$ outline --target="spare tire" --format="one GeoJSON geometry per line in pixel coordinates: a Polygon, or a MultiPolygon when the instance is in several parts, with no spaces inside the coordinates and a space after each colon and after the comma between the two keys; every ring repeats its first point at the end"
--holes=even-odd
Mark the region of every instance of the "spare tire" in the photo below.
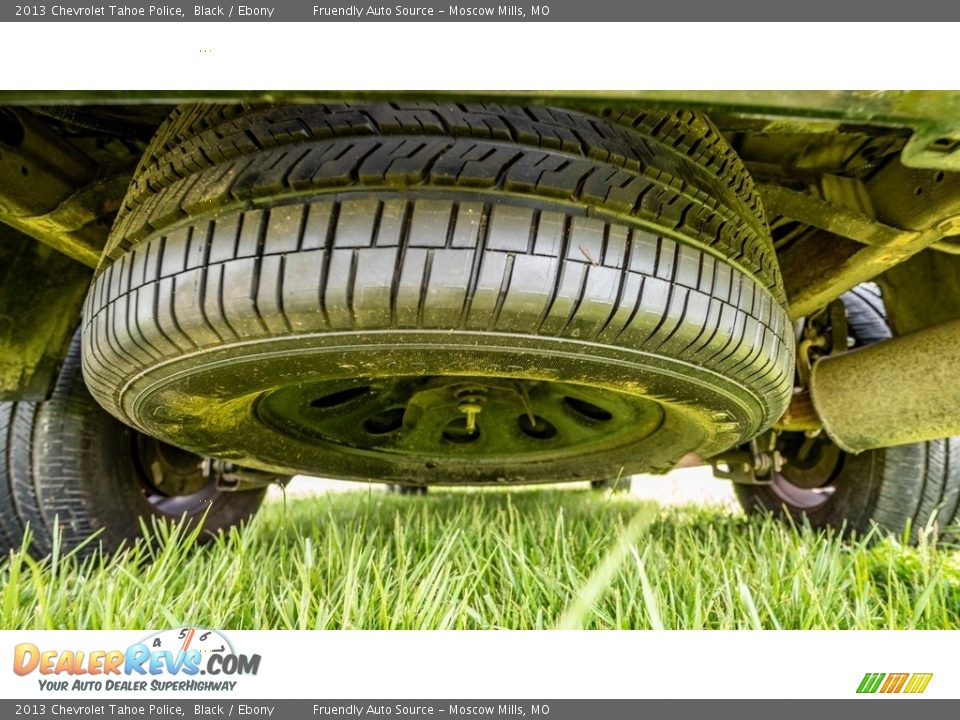
{"type": "Polygon", "coordinates": [[[206,105],[180,108],[159,131],[135,174],[86,305],[83,366],[92,392],[108,411],[142,431],[180,447],[269,470],[391,482],[524,482],[573,480],[668,469],[688,451],[708,456],[756,435],[782,414],[792,389],[794,343],[776,259],[757,194],[741,163],[708,119],[689,112],[612,113],[604,118],[549,108],[386,103],[262,107],[206,105]]]}

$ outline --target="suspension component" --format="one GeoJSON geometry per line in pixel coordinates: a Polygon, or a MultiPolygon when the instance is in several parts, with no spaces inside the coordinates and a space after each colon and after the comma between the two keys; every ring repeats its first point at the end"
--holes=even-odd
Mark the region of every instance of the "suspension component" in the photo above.
{"type": "Polygon", "coordinates": [[[774,473],[781,471],[782,459],[776,447],[777,433],[769,431],[750,442],[709,459],[715,477],[730,480],[735,483],[759,485],[772,483],[774,473]]]}
{"type": "Polygon", "coordinates": [[[289,481],[289,477],[263,471],[240,467],[228,461],[206,457],[201,462],[201,471],[204,478],[215,480],[217,489],[224,491],[237,491],[265,487],[275,483],[284,485],[289,481]]]}

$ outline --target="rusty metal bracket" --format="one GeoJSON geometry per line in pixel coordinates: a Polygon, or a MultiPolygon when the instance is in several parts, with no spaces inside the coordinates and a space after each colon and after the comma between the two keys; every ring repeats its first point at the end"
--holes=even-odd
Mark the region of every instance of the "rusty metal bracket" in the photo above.
{"type": "Polygon", "coordinates": [[[834,179],[823,177],[806,192],[772,184],[761,185],[761,195],[770,213],[790,218],[820,230],[801,237],[783,250],[779,256],[792,318],[808,316],[854,286],[872,279],[928,247],[954,252],[960,249],[950,238],[960,233],[960,174],[909,168],[894,160],[865,182],[850,178],[834,179]]]}
{"type": "Polygon", "coordinates": [[[65,139],[59,136],[32,114],[22,109],[0,108],[0,221],[76,260],[89,267],[97,266],[110,229],[110,219],[119,206],[130,180],[130,172],[124,171],[103,175],[103,170],[65,139]]]}
{"type": "Polygon", "coordinates": [[[714,476],[720,479],[726,479],[739,484],[763,485],[771,483],[775,472],[779,471],[780,459],[775,447],[776,435],[772,432],[768,432],[752,440],[748,444],[739,446],[708,459],[713,471],[714,476]]]}
{"type": "Polygon", "coordinates": [[[955,119],[951,122],[938,122],[934,121],[916,128],[901,153],[901,159],[904,165],[917,168],[936,168],[960,172],[960,124],[955,119]]]}
{"type": "Polygon", "coordinates": [[[17,400],[44,400],[52,388],[79,321],[81,308],[92,275],[90,269],[5,225],[0,224],[0,401],[17,400]]]}
{"type": "Polygon", "coordinates": [[[285,485],[290,481],[289,477],[258,470],[240,467],[228,461],[206,457],[202,459],[201,468],[204,477],[213,479],[218,490],[233,492],[256,489],[275,484],[285,485]]]}
{"type": "Polygon", "coordinates": [[[920,233],[886,225],[859,211],[852,210],[811,194],[781,186],[764,184],[759,187],[764,203],[765,209],[772,215],[780,215],[855,241],[865,245],[892,246],[909,242],[915,239],[920,233]]]}

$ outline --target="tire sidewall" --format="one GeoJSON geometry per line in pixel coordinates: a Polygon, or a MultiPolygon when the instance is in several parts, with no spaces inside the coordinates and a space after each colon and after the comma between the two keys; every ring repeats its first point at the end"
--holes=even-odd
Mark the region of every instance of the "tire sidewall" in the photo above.
{"type": "MultiPolygon", "coordinates": [[[[85,387],[79,368],[79,343],[75,342],[52,398],[39,405],[32,450],[38,509],[43,516],[48,534],[57,523],[65,545],[74,546],[85,541],[91,534],[99,532],[99,540],[93,544],[109,552],[144,536],[144,530],[150,537],[156,522],[182,522],[185,531],[200,526],[199,540],[204,541],[229,528],[251,518],[262,502],[266,489],[229,492],[211,488],[201,491],[205,502],[192,502],[189,511],[175,514],[161,512],[149,499],[138,469],[135,454],[137,432],[119,422],[97,405],[85,387]]],[[[49,551],[49,539],[37,539],[41,549],[49,551]]]]}

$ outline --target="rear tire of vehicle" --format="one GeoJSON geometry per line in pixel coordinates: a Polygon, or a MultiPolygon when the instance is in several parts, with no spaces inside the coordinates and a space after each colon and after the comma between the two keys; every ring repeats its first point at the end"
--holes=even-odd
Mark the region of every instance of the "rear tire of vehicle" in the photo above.
{"type": "MultiPolygon", "coordinates": [[[[149,529],[154,519],[184,520],[188,528],[202,521],[201,541],[250,518],[260,506],[266,489],[227,492],[217,489],[211,482],[191,493],[179,496],[164,496],[144,475],[158,470],[142,467],[141,443],[156,449],[160,444],[119,423],[97,405],[85,387],[80,368],[79,334],[66,360],[50,400],[40,403],[0,403],[0,529],[3,554],[21,547],[27,526],[32,534],[31,553],[42,557],[53,548],[53,530],[58,527],[62,551],[69,551],[87,541],[96,532],[97,538],[84,547],[84,555],[99,549],[109,553],[142,537],[141,522],[149,529]]],[[[182,452],[169,447],[167,452],[191,464],[182,452]]]]}
{"type": "Polygon", "coordinates": [[[590,486],[592,490],[600,492],[608,491],[619,494],[630,494],[632,487],[632,477],[618,477],[609,479],[591,481],[590,486]]]}
{"type": "MultiPolygon", "coordinates": [[[[145,155],[121,210],[85,311],[84,366],[90,390],[111,415],[176,446],[271,471],[403,483],[553,482],[668,468],[685,453],[712,454],[755,434],[780,416],[790,396],[794,340],[772,243],[752,181],[710,121],[695,113],[654,111],[597,117],[549,108],[386,104],[183,108],[171,117],[145,155]],[[453,438],[439,430],[414,448],[410,423],[383,419],[409,405],[392,382],[400,378],[445,382],[457,378],[505,396],[514,380],[541,389],[552,416],[544,426],[529,406],[501,412],[490,401],[479,416],[480,432],[453,438]],[[485,455],[478,449],[509,426],[512,435],[485,455]],[[349,396],[351,382],[358,394],[329,410],[325,398],[349,396]],[[608,413],[586,390],[608,399],[618,412],[608,413]],[[384,429],[364,436],[365,419],[384,429]]],[[[450,428],[466,417],[449,405],[450,428]]]]}
{"type": "Polygon", "coordinates": [[[0,407],[0,543],[4,554],[22,546],[25,527],[30,526],[34,532],[43,524],[32,478],[31,455],[23,449],[30,446],[37,404],[26,402],[1,402],[0,407]]]}
{"type": "MultiPolygon", "coordinates": [[[[798,487],[780,473],[770,485],[734,485],[742,507],[749,512],[771,512],[797,521],[808,520],[813,527],[841,529],[862,535],[876,526],[888,533],[902,534],[909,526],[912,538],[932,520],[946,537],[955,537],[960,523],[960,437],[867,451],[856,455],[845,453],[827,441],[813,450],[824,456],[823,486],[819,488],[798,487]]],[[[858,347],[891,338],[881,293],[875,284],[867,283],[852,290],[841,298],[845,306],[849,333],[858,347]]]]}

